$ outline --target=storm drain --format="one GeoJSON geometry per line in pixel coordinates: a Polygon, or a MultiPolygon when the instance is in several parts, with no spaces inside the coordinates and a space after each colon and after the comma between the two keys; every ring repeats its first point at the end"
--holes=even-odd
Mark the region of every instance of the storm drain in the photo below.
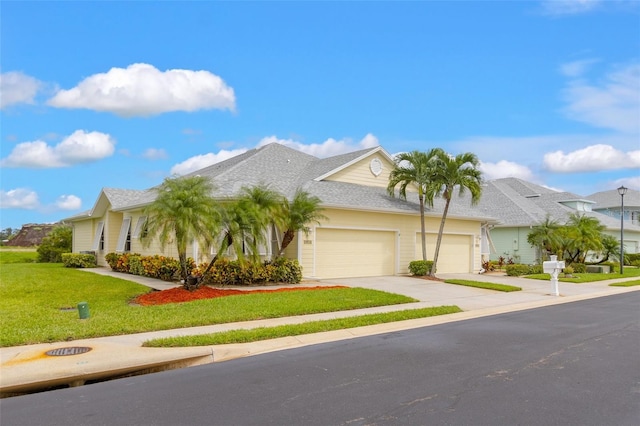
{"type": "Polygon", "coordinates": [[[49,356],[66,356],[82,354],[90,351],[93,348],[87,347],[66,347],[62,348],[59,348],[48,351],[44,353],[49,356]]]}

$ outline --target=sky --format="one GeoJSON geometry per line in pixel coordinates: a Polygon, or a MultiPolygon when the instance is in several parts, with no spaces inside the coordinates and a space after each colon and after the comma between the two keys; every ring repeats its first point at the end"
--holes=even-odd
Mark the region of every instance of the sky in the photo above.
{"type": "Polygon", "coordinates": [[[321,158],[380,145],[390,154],[439,147],[454,155],[470,151],[478,156],[484,180],[512,177],[583,196],[624,186],[640,190],[640,2],[636,0],[572,0],[568,1],[258,2],[141,2],[2,1],[0,12],[0,229],[18,228],[26,223],[52,223],[92,208],[102,188],[144,189],[160,184],[165,177],[184,174],[271,142],[277,142],[321,158]]]}

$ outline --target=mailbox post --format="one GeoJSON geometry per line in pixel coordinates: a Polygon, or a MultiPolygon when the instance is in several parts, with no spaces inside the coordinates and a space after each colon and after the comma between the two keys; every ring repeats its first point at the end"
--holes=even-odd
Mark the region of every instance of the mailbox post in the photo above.
{"type": "Polygon", "coordinates": [[[553,295],[559,296],[558,280],[558,276],[560,271],[565,268],[565,261],[558,261],[556,255],[550,256],[550,261],[543,262],[543,269],[544,273],[548,273],[551,275],[552,291],[553,295]]]}

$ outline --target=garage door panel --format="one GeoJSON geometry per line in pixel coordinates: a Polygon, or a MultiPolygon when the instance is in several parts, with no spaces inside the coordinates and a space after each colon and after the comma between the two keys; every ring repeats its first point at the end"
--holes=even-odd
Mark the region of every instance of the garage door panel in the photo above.
{"type": "Polygon", "coordinates": [[[390,275],[395,274],[395,233],[390,231],[373,231],[338,229],[325,229],[317,229],[316,238],[316,276],[323,278],[337,278],[390,275]]]}
{"type": "MultiPolygon", "coordinates": [[[[471,271],[471,237],[467,235],[460,235],[444,234],[440,249],[437,267],[437,272],[442,273],[467,273],[471,271]]],[[[432,260],[434,257],[437,234],[427,234],[426,238],[428,259],[432,260]]],[[[416,259],[422,259],[421,233],[417,233],[415,253],[416,259]]]]}

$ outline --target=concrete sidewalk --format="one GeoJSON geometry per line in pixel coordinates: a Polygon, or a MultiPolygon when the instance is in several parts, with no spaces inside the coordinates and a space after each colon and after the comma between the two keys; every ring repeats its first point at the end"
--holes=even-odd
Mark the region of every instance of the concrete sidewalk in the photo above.
{"type": "MultiPolygon", "coordinates": [[[[406,276],[396,276],[327,280],[309,283],[309,285],[340,285],[369,288],[406,295],[418,299],[418,303],[265,320],[197,327],[54,343],[4,348],[0,349],[0,393],[5,396],[58,386],[76,386],[92,381],[227,360],[245,356],[298,347],[469,319],[640,290],[640,287],[609,287],[612,282],[638,279],[630,278],[582,284],[560,283],[560,296],[553,296],[550,282],[506,276],[502,274],[475,275],[469,274],[441,274],[439,278],[454,278],[514,285],[523,288],[518,292],[506,293],[461,286],[406,276]],[[420,319],[250,343],[187,348],[142,348],[142,343],[153,338],[203,334],[238,329],[248,329],[329,319],[442,305],[458,305],[464,312],[456,314],[420,319]],[[50,356],[45,352],[62,353],[72,355],[50,356]]],[[[152,279],[113,272],[102,267],[90,272],[127,279],[159,290],[177,286],[152,279]]]]}

